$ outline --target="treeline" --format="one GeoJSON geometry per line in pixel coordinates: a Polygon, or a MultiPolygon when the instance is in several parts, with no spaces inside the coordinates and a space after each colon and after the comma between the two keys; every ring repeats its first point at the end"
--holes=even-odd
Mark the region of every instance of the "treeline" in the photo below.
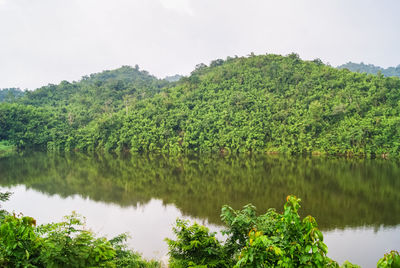
{"type": "Polygon", "coordinates": [[[379,73],[387,77],[394,76],[400,77],[400,64],[396,67],[392,67],[384,68],[371,64],[357,63],[349,62],[347,63],[339,66],[336,68],[343,69],[347,69],[354,72],[364,73],[377,75],[379,73]]]}
{"type": "Polygon", "coordinates": [[[0,105],[0,139],[10,140],[22,149],[32,147],[56,151],[102,151],[163,152],[173,154],[188,152],[265,152],[349,154],[395,156],[400,156],[400,79],[356,73],[343,69],[339,70],[323,64],[320,60],[303,61],[295,53],[288,56],[268,55],[230,58],[212,61],[209,66],[200,63],[190,75],[172,83],[165,80],[159,80],[138,68],[127,67],[92,75],[74,83],[63,82],[58,85],[50,85],[26,94],[15,103],[0,105]]]}

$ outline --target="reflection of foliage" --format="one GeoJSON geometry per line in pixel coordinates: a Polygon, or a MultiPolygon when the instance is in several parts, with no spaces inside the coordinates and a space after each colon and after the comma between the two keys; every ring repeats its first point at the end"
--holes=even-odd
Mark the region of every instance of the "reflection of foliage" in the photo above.
{"type": "Polygon", "coordinates": [[[77,154],[63,155],[36,153],[31,155],[11,157],[0,159],[0,183],[4,186],[22,184],[49,194],[56,194],[66,197],[76,194],[99,201],[111,202],[124,206],[134,205],[147,202],[152,198],[162,199],[165,203],[173,203],[185,213],[194,216],[208,219],[214,223],[220,223],[219,215],[214,208],[229,204],[237,209],[250,202],[264,211],[271,207],[279,207],[279,202],[290,192],[303,197],[303,211],[305,215],[311,214],[317,218],[321,228],[325,229],[350,226],[371,225],[375,226],[386,225],[396,225],[400,223],[400,180],[400,165],[393,161],[313,157],[309,158],[287,158],[275,156],[257,155],[242,157],[182,157],[178,158],[152,155],[141,155],[114,157],[110,155],[96,155],[90,156],[77,154]]]}
{"type": "MultiPolygon", "coordinates": [[[[288,195],[283,214],[278,213],[272,208],[265,214],[257,217],[254,206],[250,205],[245,206],[242,211],[236,211],[227,206],[223,206],[221,217],[226,225],[226,231],[223,233],[229,236],[224,243],[219,242],[213,233],[209,233],[207,228],[196,224],[189,226],[184,222],[178,220],[174,231],[177,236],[176,240],[167,239],[169,246],[170,263],[172,267],[233,267],[237,268],[244,267],[248,268],[255,267],[339,267],[337,263],[327,257],[328,248],[323,242],[323,236],[317,227],[317,223],[312,216],[307,216],[302,221],[298,213],[300,199],[288,195]]],[[[358,267],[350,266],[348,262],[346,267],[358,267]]]]}

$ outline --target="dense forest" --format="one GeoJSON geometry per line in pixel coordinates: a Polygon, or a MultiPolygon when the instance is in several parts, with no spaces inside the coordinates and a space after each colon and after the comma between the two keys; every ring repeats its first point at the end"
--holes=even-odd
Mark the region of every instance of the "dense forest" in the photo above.
{"type": "Polygon", "coordinates": [[[359,64],[351,62],[338,66],[337,68],[342,69],[347,69],[354,72],[364,73],[371,74],[375,74],[375,75],[380,73],[385,76],[387,77],[394,76],[400,77],[400,64],[396,67],[391,67],[385,68],[387,69],[371,64],[367,64],[361,63],[359,64]]]}
{"type": "Polygon", "coordinates": [[[115,151],[181,153],[190,152],[209,153],[266,152],[346,154],[400,156],[400,79],[396,77],[386,77],[353,72],[324,65],[320,60],[302,61],[296,53],[284,56],[270,54],[257,56],[253,55],[215,60],[208,65],[198,64],[192,74],[175,82],[158,79],[145,71],[126,66],[114,70],[86,76],[76,83],[64,81],[57,85],[48,85],[26,94],[11,103],[0,103],[0,140],[7,140],[20,148],[34,148],[53,151],[115,151]]]}

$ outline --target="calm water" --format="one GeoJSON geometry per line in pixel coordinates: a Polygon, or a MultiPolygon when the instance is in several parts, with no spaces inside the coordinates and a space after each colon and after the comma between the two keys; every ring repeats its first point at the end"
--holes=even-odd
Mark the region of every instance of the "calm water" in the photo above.
{"type": "Polygon", "coordinates": [[[0,159],[0,190],[15,192],[10,201],[4,204],[5,209],[35,217],[42,223],[61,220],[63,216],[75,211],[86,216],[88,226],[97,233],[108,237],[128,231],[133,237],[128,241],[133,248],[149,258],[160,258],[168,252],[164,237],[172,237],[171,227],[178,216],[205,224],[216,232],[222,228],[219,216],[221,205],[228,204],[237,209],[248,203],[253,203],[261,214],[271,207],[281,210],[287,194],[294,194],[302,199],[301,216],[311,214],[316,218],[329,249],[328,255],[341,263],[346,259],[365,267],[375,267],[377,260],[390,250],[400,250],[400,164],[394,161],[312,157],[308,158],[287,158],[275,156],[219,157],[198,158],[194,157],[172,158],[156,156],[136,156],[126,157],[71,155],[66,156],[37,153],[0,159]]]}

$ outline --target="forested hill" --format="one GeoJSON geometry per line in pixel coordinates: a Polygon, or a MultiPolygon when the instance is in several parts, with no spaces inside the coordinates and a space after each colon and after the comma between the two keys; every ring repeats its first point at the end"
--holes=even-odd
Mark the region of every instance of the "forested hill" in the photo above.
{"type": "Polygon", "coordinates": [[[396,67],[391,67],[385,68],[387,69],[371,64],[367,64],[361,63],[359,64],[351,62],[347,63],[339,66],[336,68],[343,69],[347,69],[354,72],[364,73],[373,74],[377,75],[376,74],[380,73],[385,76],[389,77],[391,76],[395,76],[400,77],[400,64],[396,67]]]}
{"type": "Polygon", "coordinates": [[[95,106],[99,109],[110,105],[113,109],[116,108],[129,98],[135,98],[140,99],[153,96],[160,91],[161,88],[169,82],[160,80],[150,74],[146,71],[140,71],[138,65],[134,68],[127,66],[123,66],[115,70],[92,74],[89,76],[84,76],[80,81],[71,83],[67,81],[63,81],[58,85],[49,84],[34,91],[28,91],[25,96],[20,102],[24,104],[38,106],[48,106],[59,107],[79,105],[85,104],[89,110],[95,106]]]}
{"type": "Polygon", "coordinates": [[[51,150],[94,150],[180,153],[178,152],[238,152],[271,151],[296,153],[323,152],[334,154],[379,154],[400,155],[400,79],[356,73],[327,66],[320,61],[303,61],[295,53],[288,56],[270,55],[229,58],[211,62],[209,66],[200,63],[189,77],[185,77],[174,83],[152,77],[136,68],[124,67],[120,69],[88,77],[77,83],[62,82],[58,85],[43,87],[21,99],[18,104],[0,104],[0,138],[9,140],[21,147],[36,147],[51,150]],[[127,71],[128,75],[116,75],[127,71]]]}
{"type": "Polygon", "coordinates": [[[5,89],[0,89],[0,103],[3,102],[13,102],[17,99],[23,96],[25,92],[21,90],[18,88],[3,88],[5,89]]]}

